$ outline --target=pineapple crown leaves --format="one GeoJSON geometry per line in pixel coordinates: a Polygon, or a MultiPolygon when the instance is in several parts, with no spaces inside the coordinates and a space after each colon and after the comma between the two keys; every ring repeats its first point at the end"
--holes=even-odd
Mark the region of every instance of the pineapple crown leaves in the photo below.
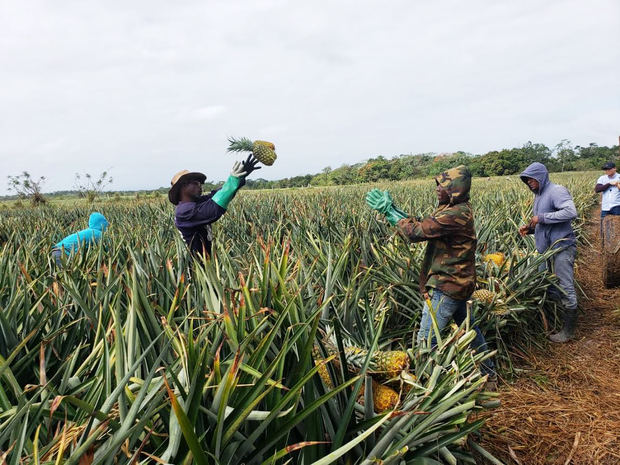
{"type": "Polygon", "coordinates": [[[254,143],[249,138],[243,137],[239,138],[229,137],[228,139],[229,143],[229,147],[228,147],[227,151],[232,152],[253,152],[254,148],[254,143]]]}

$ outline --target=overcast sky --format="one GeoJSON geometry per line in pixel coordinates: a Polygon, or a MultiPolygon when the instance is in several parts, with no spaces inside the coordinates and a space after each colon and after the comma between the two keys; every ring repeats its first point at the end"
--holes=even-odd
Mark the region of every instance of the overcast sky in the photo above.
{"type": "Polygon", "coordinates": [[[225,180],[235,157],[226,153],[228,135],[274,141],[279,159],[254,175],[270,179],[317,172],[326,166],[336,167],[378,155],[392,156],[405,153],[465,151],[475,153],[521,145],[529,140],[553,145],[566,138],[577,144],[616,145],[620,131],[620,0],[540,1],[455,1],[385,0],[381,1],[181,0],[174,1],[0,0],[0,195],[7,192],[6,176],[27,170],[34,176],[47,175],[46,192],[72,188],[76,172],[96,174],[110,168],[114,190],[152,188],[168,185],[173,174],[181,169],[202,170],[210,180],[225,180]]]}

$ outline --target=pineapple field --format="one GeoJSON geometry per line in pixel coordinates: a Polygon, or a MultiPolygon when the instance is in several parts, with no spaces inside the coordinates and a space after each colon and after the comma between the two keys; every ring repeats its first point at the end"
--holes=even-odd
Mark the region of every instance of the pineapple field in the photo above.
{"type": "MultiPolygon", "coordinates": [[[[480,445],[484,411],[499,405],[499,394],[486,391],[480,364],[493,355],[501,376],[509,380],[515,372],[515,357],[545,346],[545,334],[557,324],[554,304],[546,300],[545,291],[556,279],[542,268],[552,252],[537,254],[532,237],[521,238],[516,231],[531,215],[533,196],[518,177],[474,179],[472,195],[478,238],[477,265],[478,287],[471,307],[493,353],[478,353],[468,348],[476,332],[465,323],[436,335],[437,347],[417,347],[415,337],[424,301],[418,290],[418,276],[425,244],[409,244],[365,205],[364,196],[373,187],[389,189],[397,205],[414,216],[431,213],[436,203],[433,181],[267,191],[242,191],[215,227],[213,259],[191,266],[186,247],[174,226],[172,206],[160,199],[114,200],[30,208],[0,207],[0,464],[73,464],[195,463],[200,464],[441,464],[501,462],[480,445]],[[50,254],[51,245],[70,232],[81,229],[92,210],[104,213],[111,226],[100,245],[80,252],[58,270],[50,254]]],[[[584,220],[597,200],[591,172],[551,175],[570,190],[581,217],[573,224],[582,241],[584,220]]],[[[272,148],[266,147],[268,157],[276,157],[272,148]]]]}

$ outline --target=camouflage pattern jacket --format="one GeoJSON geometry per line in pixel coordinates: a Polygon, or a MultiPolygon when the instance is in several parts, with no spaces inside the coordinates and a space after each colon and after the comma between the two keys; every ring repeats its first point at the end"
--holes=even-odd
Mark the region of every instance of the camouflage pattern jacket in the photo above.
{"type": "Polygon", "coordinates": [[[469,202],[469,195],[471,184],[471,174],[466,166],[462,165],[442,173],[435,178],[436,183],[446,189],[450,197],[449,203],[441,205],[433,214],[422,219],[408,218],[399,221],[398,226],[401,233],[413,242],[428,241],[424,259],[420,273],[420,290],[423,294],[430,288],[436,288],[455,300],[467,300],[474,291],[476,282],[475,255],[477,242],[472,208],[469,202]]]}

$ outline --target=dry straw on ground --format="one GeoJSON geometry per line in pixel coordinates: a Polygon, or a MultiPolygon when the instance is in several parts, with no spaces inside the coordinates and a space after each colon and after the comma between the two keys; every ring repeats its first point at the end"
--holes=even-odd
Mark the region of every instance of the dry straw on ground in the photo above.
{"type": "Polygon", "coordinates": [[[590,244],[580,247],[576,277],[587,296],[581,298],[581,309],[576,340],[567,344],[550,346],[545,350],[530,354],[522,360],[521,367],[527,371],[513,384],[501,388],[501,407],[490,413],[483,435],[482,445],[507,464],[528,465],[544,464],[615,465],[620,464],[620,324],[618,318],[620,303],[620,289],[605,289],[601,282],[598,212],[594,212],[589,226],[590,244]]]}

